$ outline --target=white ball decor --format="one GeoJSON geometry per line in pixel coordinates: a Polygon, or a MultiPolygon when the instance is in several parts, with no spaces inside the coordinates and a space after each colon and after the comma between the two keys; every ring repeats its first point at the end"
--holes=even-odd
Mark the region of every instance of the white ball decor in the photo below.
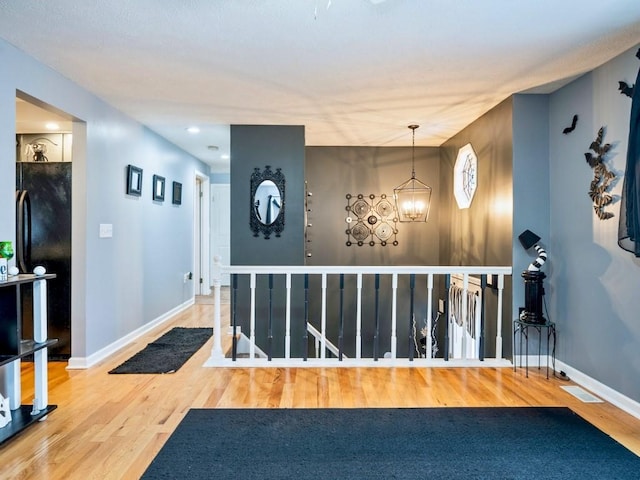
{"type": "Polygon", "coordinates": [[[13,266],[8,268],[8,274],[11,276],[15,276],[19,274],[19,270],[17,267],[13,266]]]}
{"type": "Polygon", "coordinates": [[[36,266],[33,271],[34,274],[38,276],[41,276],[45,274],[46,273],[46,269],[42,266],[36,266]]]}

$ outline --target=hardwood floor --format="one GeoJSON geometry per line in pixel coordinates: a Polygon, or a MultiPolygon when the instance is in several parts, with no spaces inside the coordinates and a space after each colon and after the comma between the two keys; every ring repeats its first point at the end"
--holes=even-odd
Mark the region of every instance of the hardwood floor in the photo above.
{"type": "MultiPolygon", "coordinates": [[[[453,406],[567,406],[635,452],[640,455],[640,421],[609,404],[585,404],[559,387],[572,383],[554,378],[548,379],[534,368],[526,379],[523,371],[501,368],[352,368],[283,369],[277,368],[245,369],[214,369],[201,367],[211,351],[212,339],[175,374],[159,375],[108,375],[108,371],[138,351],[173,326],[211,326],[214,305],[197,304],[95,367],[80,371],[67,371],[64,363],[52,363],[49,370],[50,402],[59,406],[46,420],[31,427],[0,448],[0,477],[4,479],[138,479],[189,409],[237,407],[256,408],[444,407],[453,406]]],[[[30,363],[24,363],[23,403],[32,403],[33,390],[30,363]]],[[[222,314],[228,316],[228,306],[222,305],[222,314]]]]}

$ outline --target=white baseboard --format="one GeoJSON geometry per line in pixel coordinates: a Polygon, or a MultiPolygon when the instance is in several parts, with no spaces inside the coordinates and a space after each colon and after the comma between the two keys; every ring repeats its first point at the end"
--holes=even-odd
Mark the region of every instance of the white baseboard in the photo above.
{"type": "Polygon", "coordinates": [[[565,372],[571,380],[588,390],[599,397],[635,417],[640,419],[640,403],[618,392],[572,367],[556,359],[556,370],[565,372]]]}
{"type": "Polygon", "coordinates": [[[181,312],[194,304],[195,299],[193,298],[176,307],[162,315],[124,336],[87,357],[71,357],[68,361],[67,370],[79,369],[86,369],[91,367],[100,362],[143,335],[170,319],[177,314],[181,312]]]}

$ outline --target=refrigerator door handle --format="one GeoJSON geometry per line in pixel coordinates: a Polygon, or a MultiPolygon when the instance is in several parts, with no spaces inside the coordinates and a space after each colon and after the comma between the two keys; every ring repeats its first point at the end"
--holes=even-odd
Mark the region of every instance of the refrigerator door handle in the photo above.
{"type": "Polygon", "coordinates": [[[31,208],[29,195],[27,190],[20,190],[16,192],[16,216],[17,222],[16,227],[16,258],[18,267],[22,273],[28,273],[28,265],[31,261],[31,208]]]}

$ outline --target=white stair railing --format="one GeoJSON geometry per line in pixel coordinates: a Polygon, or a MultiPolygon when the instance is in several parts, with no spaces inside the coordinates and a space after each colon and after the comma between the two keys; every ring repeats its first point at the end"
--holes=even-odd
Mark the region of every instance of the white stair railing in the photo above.
{"type": "MultiPolygon", "coordinates": [[[[339,348],[331,342],[326,339],[326,337],[311,324],[307,322],[307,331],[314,337],[314,341],[316,350],[316,358],[320,357],[320,352],[321,344],[326,345],[327,350],[337,357],[340,355],[339,348]]],[[[343,352],[342,356],[346,359],[347,357],[343,352]]]]}
{"type": "MultiPolygon", "coordinates": [[[[221,266],[215,258],[213,274],[214,293],[216,305],[214,309],[214,342],[211,355],[205,366],[212,366],[357,366],[361,365],[378,366],[405,365],[409,366],[447,364],[512,365],[503,358],[502,331],[502,316],[504,277],[512,274],[512,267],[418,266],[362,266],[358,267],[334,266],[221,266]],[[409,275],[413,283],[417,275],[426,278],[426,312],[433,312],[433,300],[434,278],[442,277],[447,289],[452,275],[462,278],[465,292],[472,277],[482,279],[484,287],[486,278],[495,278],[492,288],[497,296],[496,317],[485,321],[495,326],[495,358],[453,358],[444,344],[445,358],[432,359],[430,335],[433,326],[431,315],[426,315],[425,326],[429,336],[425,341],[425,357],[414,358],[414,352],[410,350],[409,358],[398,358],[397,338],[398,318],[398,278],[403,275],[409,275]],[[221,346],[222,331],[219,305],[220,291],[220,278],[222,274],[231,274],[233,278],[248,277],[249,339],[250,350],[248,358],[225,358],[221,346]],[[294,279],[320,277],[319,299],[315,299],[319,304],[320,324],[319,329],[312,325],[308,330],[320,343],[320,358],[312,359],[292,357],[291,353],[292,291],[292,275],[294,279]],[[284,353],[282,358],[259,358],[256,354],[256,295],[258,288],[257,277],[269,275],[269,343],[271,339],[271,301],[273,278],[284,276],[284,288],[276,289],[279,296],[284,289],[284,318],[275,320],[284,322],[284,337],[275,341],[283,341],[282,349],[284,353]],[[327,323],[328,277],[340,274],[341,282],[344,275],[355,276],[355,318],[352,326],[355,336],[355,344],[348,348],[356,354],[353,358],[347,358],[342,347],[342,331],[340,331],[339,348],[328,340],[327,323]],[[382,333],[377,330],[373,340],[374,355],[370,358],[363,357],[363,279],[372,276],[378,284],[380,276],[390,276],[392,289],[383,291],[391,299],[390,328],[388,339],[390,350],[386,355],[381,354],[379,347],[382,333]],[[333,353],[335,357],[327,358],[326,351],[333,353]]],[[[410,294],[412,309],[414,295],[413,286],[410,294]]],[[[465,323],[471,320],[464,318],[465,323]]]]}

